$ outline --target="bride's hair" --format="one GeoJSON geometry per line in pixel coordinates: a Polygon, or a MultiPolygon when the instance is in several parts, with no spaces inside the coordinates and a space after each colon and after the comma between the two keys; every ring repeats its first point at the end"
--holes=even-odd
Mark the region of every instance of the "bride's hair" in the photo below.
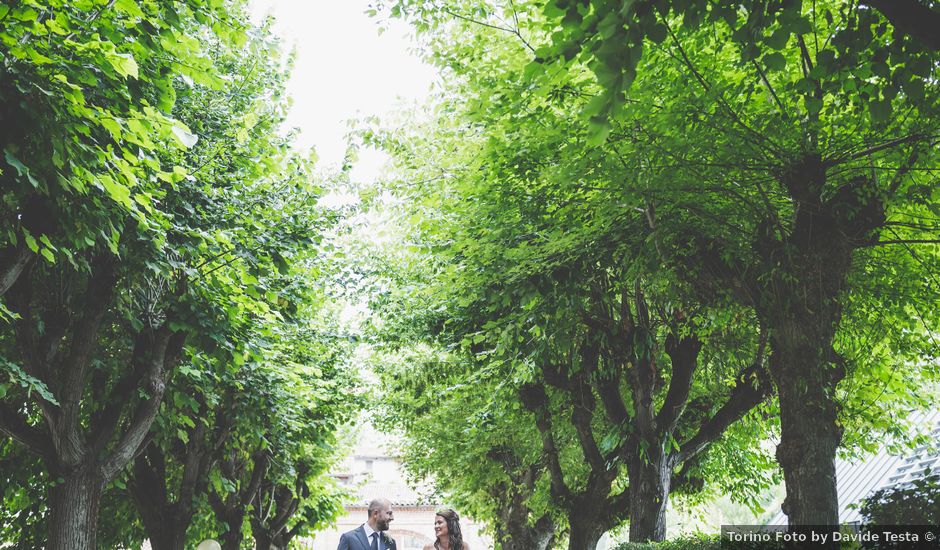
{"type": "MultiPolygon", "coordinates": [[[[449,548],[452,550],[463,550],[463,540],[459,522],[459,516],[454,510],[450,509],[436,511],[436,516],[442,517],[445,521],[447,525],[449,542],[449,548]]],[[[436,539],[433,546],[437,549],[440,549],[440,542],[436,539]]]]}

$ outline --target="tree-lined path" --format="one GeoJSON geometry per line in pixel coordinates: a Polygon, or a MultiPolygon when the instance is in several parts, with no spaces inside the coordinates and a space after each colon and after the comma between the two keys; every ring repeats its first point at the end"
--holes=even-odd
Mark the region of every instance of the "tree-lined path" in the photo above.
{"type": "MultiPolygon", "coordinates": [[[[6,0],[0,14],[0,547],[66,549],[137,547],[147,538],[155,549],[183,549],[212,536],[226,548],[285,548],[336,518],[344,498],[327,473],[341,456],[343,426],[363,415],[401,439],[401,456],[414,476],[432,481],[436,494],[489,527],[501,550],[593,550],[604,533],[628,525],[630,541],[663,541],[669,501],[702,502],[722,493],[756,509],[767,489],[783,481],[790,525],[838,524],[835,456],[873,450],[884,436],[900,436],[909,411],[937,407],[940,352],[939,48],[934,37],[940,6],[933,0],[878,2],[756,0],[734,4],[701,0],[381,0],[368,10],[378,25],[401,19],[413,28],[419,54],[440,72],[439,85],[420,111],[361,121],[349,137],[347,161],[334,171],[320,169],[281,127],[289,110],[287,56],[267,23],[253,23],[243,0],[6,0]],[[349,176],[357,152],[371,147],[390,159],[377,181],[356,184],[349,176]],[[357,194],[354,204],[330,208],[325,194],[357,194]]],[[[315,88],[292,101],[318,101],[315,88]]]]}

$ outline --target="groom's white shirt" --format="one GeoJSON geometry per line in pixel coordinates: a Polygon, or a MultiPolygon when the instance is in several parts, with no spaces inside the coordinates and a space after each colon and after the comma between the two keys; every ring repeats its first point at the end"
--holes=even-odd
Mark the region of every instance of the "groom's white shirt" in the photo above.
{"type": "MultiPolygon", "coordinates": [[[[366,536],[366,537],[371,549],[372,537],[372,533],[376,533],[375,532],[368,523],[364,523],[363,526],[366,536]]],[[[378,550],[386,550],[386,547],[383,541],[381,536],[381,532],[379,532],[378,543],[378,550]]]]}

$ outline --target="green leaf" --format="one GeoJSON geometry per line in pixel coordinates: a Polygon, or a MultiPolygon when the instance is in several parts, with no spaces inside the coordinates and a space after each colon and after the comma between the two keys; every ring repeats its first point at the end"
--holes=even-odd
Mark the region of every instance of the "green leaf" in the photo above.
{"type": "Polygon", "coordinates": [[[138,78],[138,66],[132,54],[128,53],[105,52],[105,58],[117,72],[126,78],[129,77],[138,78]]]}
{"type": "Polygon", "coordinates": [[[883,123],[887,121],[891,115],[892,107],[891,102],[887,100],[874,100],[869,102],[869,111],[872,122],[877,123],[883,123]]]}
{"type": "Polygon", "coordinates": [[[23,233],[25,241],[28,247],[32,252],[37,253],[39,250],[39,246],[35,238],[28,232],[24,229],[23,233]]]}
{"type": "Polygon", "coordinates": [[[658,23],[649,28],[647,33],[647,37],[653,42],[657,44],[662,43],[666,38],[668,29],[665,25],[658,23]]]}
{"type": "Polygon", "coordinates": [[[786,65],[786,57],[782,54],[775,51],[764,56],[763,61],[768,70],[773,71],[782,70],[786,65]]]}
{"type": "Polygon", "coordinates": [[[129,209],[133,208],[133,204],[131,200],[131,193],[129,188],[123,184],[115,180],[110,175],[104,174],[99,176],[97,181],[101,184],[106,192],[113,200],[129,209]]]}
{"type": "Polygon", "coordinates": [[[7,148],[4,148],[4,154],[6,162],[11,166],[15,168],[17,172],[21,177],[26,175],[29,173],[29,169],[7,148]]]}
{"type": "Polygon", "coordinates": [[[198,142],[198,136],[190,132],[187,128],[179,126],[173,126],[171,131],[173,135],[180,144],[187,148],[193,147],[198,142]]]}
{"type": "Polygon", "coordinates": [[[790,37],[790,29],[786,27],[781,27],[774,31],[766,41],[766,44],[770,47],[776,50],[780,50],[785,47],[790,37]]]}
{"type": "Polygon", "coordinates": [[[610,122],[606,116],[592,117],[588,127],[587,139],[586,142],[589,147],[596,147],[601,145],[606,142],[611,130],[610,122]]]}
{"type": "Polygon", "coordinates": [[[104,115],[98,118],[98,123],[109,132],[116,141],[120,140],[122,136],[122,128],[119,122],[111,116],[104,115]]]}

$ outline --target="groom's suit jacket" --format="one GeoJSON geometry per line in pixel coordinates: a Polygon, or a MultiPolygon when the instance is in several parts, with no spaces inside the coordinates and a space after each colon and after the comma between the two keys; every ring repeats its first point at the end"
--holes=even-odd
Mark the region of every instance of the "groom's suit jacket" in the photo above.
{"type": "MultiPolygon", "coordinates": [[[[345,533],[341,536],[337,550],[371,550],[371,541],[367,538],[364,527],[361,526],[353,530],[345,533]]],[[[396,550],[395,540],[383,533],[381,536],[386,550],[396,550]]]]}

